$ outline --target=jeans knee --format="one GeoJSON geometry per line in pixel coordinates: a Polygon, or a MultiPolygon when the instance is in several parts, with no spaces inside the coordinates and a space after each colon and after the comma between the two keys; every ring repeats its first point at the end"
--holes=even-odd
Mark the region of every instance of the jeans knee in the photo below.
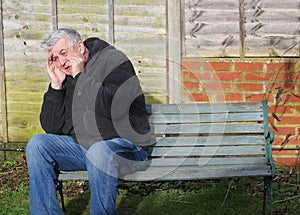
{"type": "Polygon", "coordinates": [[[35,154],[38,149],[42,144],[43,136],[45,135],[41,134],[38,134],[30,138],[26,146],[26,154],[30,155],[30,154],[34,153],[35,154]]]}
{"type": "Polygon", "coordinates": [[[111,154],[111,150],[110,149],[106,143],[105,141],[101,142],[98,142],[92,145],[89,149],[86,156],[88,157],[86,158],[92,162],[96,160],[95,159],[99,161],[100,160],[105,160],[105,157],[110,157],[109,154],[111,154]],[[101,158],[103,159],[98,159],[101,158]]]}
{"type": "Polygon", "coordinates": [[[28,141],[28,142],[26,146],[26,158],[28,165],[33,162],[38,162],[43,159],[48,156],[46,155],[49,147],[51,147],[47,140],[47,134],[38,134],[34,136],[28,141]]]}

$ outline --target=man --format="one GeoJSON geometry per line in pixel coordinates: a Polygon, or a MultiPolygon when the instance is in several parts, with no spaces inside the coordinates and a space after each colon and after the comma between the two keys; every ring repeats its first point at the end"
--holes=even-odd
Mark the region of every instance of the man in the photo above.
{"type": "Polygon", "coordinates": [[[147,116],[143,94],[133,67],[129,59],[121,52],[99,38],[92,38],[82,41],[80,34],[74,29],[59,29],[51,34],[42,44],[48,52],[47,63],[47,70],[50,81],[48,89],[44,96],[40,117],[41,126],[47,134],[39,134],[32,137],[27,144],[26,151],[30,185],[30,208],[31,214],[63,214],[57,200],[55,184],[57,180],[59,171],[87,170],[91,194],[90,205],[90,214],[117,214],[115,203],[117,194],[118,178],[136,170],[137,162],[146,160],[147,152],[143,150],[143,146],[147,145],[150,137],[149,132],[150,128],[147,116]]]}

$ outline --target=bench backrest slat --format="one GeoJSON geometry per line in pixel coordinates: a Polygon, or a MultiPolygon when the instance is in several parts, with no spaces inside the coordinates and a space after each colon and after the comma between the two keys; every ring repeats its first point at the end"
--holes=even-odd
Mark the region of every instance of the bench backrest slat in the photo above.
{"type": "Polygon", "coordinates": [[[151,104],[147,105],[147,109],[149,113],[153,114],[160,113],[178,113],[182,114],[189,113],[194,113],[198,114],[209,113],[209,114],[214,113],[227,113],[232,112],[236,113],[241,112],[254,112],[256,111],[261,112],[262,108],[262,104],[258,102],[251,102],[247,103],[213,103],[205,104],[201,103],[189,104],[170,104],[166,105],[162,104],[151,104]]]}
{"type": "Polygon", "coordinates": [[[149,150],[151,153],[152,157],[173,157],[180,156],[178,157],[199,156],[203,157],[210,156],[208,157],[225,156],[252,156],[256,155],[259,156],[264,156],[265,154],[265,150],[264,146],[229,146],[225,147],[153,147],[149,150]]]}
{"type": "Polygon", "coordinates": [[[195,146],[218,146],[239,145],[264,145],[265,143],[264,137],[261,135],[245,135],[225,136],[227,135],[222,136],[218,135],[219,136],[215,136],[209,135],[211,136],[183,136],[161,137],[153,137],[154,140],[155,138],[156,147],[163,146],[173,147],[180,146],[186,146],[184,147],[190,146],[194,147],[195,146]]]}
{"type": "Polygon", "coordinates": [[[175,114],[165,113],[155,114],[151,115],[149,119],[150,123],[192,123],[203,122],[201,123],[210,122],[233,122],[262,121],[263,119],[263,115],[259,112],[246,112],[242,113],[218,113],[210,114],[206,113],[200,114],[194,115],[196,114],[181,114],[177,113],[175,114]]]}
{"type": "Polygon", "coordinates": [[[152,133],[155,133],[156,135],[171,134],[175,135],[176,134],[193,134],[197,135],[202,134],[241,134],[239,133],[252,134],[262,133],[264,132],[264,128],[262,124],[155,124],[151,126],[152,129],[152,133]]]}
{"type": "Polygon", "coordinates": [[[197,158],[193,157],[185,158],[172,158],[166,157],[168,158],[155,159],[151,160],[151,165],[154,166],[160,167],[167,166],[174,166],[176,167],[180,165],[189,166],[204,166],[202,165],[210,166],[239,165],[262,165],[266,164],[266,159],[263,157],[258,156],[256,157],[216,157],[212,159],[213,158],[207,157],[203,157],[197,158]]]}

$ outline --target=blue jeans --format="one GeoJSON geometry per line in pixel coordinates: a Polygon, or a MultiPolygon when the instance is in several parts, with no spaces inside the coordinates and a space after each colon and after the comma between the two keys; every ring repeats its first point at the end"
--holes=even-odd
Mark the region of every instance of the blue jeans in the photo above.
{"type": "Polygon", "coordinates": [[[57,180],[59,171],[64,171],[87,170],[91,195],[90,202],[90,214],[101,214],[112,215],[117,214],[115,203],[117,195],[118,178],[135,171],[142,162],[147,159],[147,152],[139,147],[124,139],[118,138],[95,143],[87,150],[82,147],[74,141],[71,137],[49,134],[39,134],[32,137],[29,141],[26,148],[26,155],[29,174],[30,198],[30,210],[31,214],[48,214],[52,215],[59,214],[64,214],[57,200],[55,181],[57,180]]]}

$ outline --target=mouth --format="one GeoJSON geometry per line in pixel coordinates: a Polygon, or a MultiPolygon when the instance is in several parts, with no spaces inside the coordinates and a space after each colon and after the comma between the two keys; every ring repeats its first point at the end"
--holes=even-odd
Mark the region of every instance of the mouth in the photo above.
{"type": "Polygon", "coordinates": [[[71,69],[72,67],[71,66],[67,66],[63,68],[66,74],[69,74],[67,75],[71,74],[71,69]]]}

